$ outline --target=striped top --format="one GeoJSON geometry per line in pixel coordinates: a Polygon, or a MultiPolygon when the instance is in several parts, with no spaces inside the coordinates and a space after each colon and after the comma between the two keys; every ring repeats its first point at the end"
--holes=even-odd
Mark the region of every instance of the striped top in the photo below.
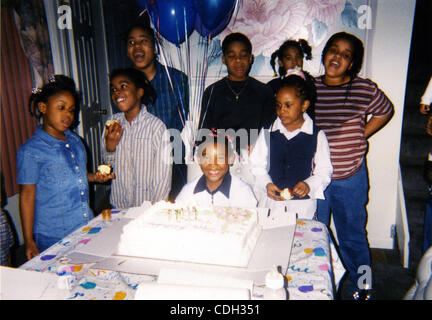
{"type": "Polygon", "coordinates": [[[360,168],[367,148],[367,142],[364,136],[365,126],[367,115],[377,116],[378,117],[386,115],[393,110],[393,106],[391,102],[372,80],[355,77],[352,82],[338,86],[329,86],[323,83],[322,77],[316,77],[315,82],[317,93],[317,100],[315,106],[315,122],[317,126],[324,130],[329,143],[333,173],[332,179],[344,179],[349,177],[356,173],[360,168]]]}
{"type": "Polygon", "coordinates": [[[150,201],[154,203],[161,200],[167,200],[171,185],[172,162],[171,155],[171,146],[165,125],[160,119],[149,113],[143,104],[140,111],[130,124],[126,119],[123,112],[114,114],[112,119],[119,121],[124,130],[121,139],[114,152],[110,153],[105,150],[105,139],[102,139],[102,156],[105,163],[112,165],[116,178],[112,180],[110,200],[112,206],[118,208],[126,208],[139,206],[145,201],[150,201]]]}

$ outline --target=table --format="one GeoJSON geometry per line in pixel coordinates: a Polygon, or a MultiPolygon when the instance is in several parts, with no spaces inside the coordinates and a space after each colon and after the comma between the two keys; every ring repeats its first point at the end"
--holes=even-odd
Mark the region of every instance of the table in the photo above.
{"type": "MultiPolygon", "coordinates": [[[[102,230],[108,227],[110,222],[102,219],[101,214],[90,221],[86,226],[82,227],[19,267],[19,269],[55,273],[59,276],[64,276],[73,281],[69,299],[88,300],[133,300],[136,289],[140,283],[157,281],[157,275],[143,275],[91,268],[96,263],[80,264],[71,264],[67,256],[82,246],[86,245],[102,230]]],[[[334,245],[329,236],[326,226],[318,221],[308,220],[297,220],[296,227],[288,270],[286,275],[290,300],[328,300],[334,298],[334,293],[345,271],[334,245]]],[[[126,214],[126,210],[112,210],[111,221],[119,221],[126,214]]],[[[251,298],[255,300],[262,299],[263,286],[255,286],[251,298]]]]}

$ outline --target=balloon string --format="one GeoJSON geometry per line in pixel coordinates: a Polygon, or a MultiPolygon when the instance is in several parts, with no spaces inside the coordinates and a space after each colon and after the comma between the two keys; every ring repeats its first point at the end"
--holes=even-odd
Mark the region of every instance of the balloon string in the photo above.
{"type": "MultiPolygon", "coordinates": [[[[161,36],[160,31],[160,21],[158,11],[156,18],[152,20],[157,22],[155,28],[157,32],[157,36],[156,36],[159,55],[160,55],[162,64],[166,72],[169,84],[172,91],[176,96],[178,101],[178,110],[179,114],[183,127],[185,126],[185,111],[184,103],[179,84],[175,87],[173,83],[173,80],[169,71],[169,66],[174,67],[171,57],[166,56],[164,48],[164,41],[161,36]]],[[[178,29],[178,24],[176,24],[177,28],[177,35],[179,34],[178,29]]],[[[183,89],[182,87],[184,93],[184,84],[182,82],[183,89]]],[[[155,18],[154,15],[153,13],[153,18],[155,18]]],[[[156,5],[156,10],[158,9],[156,5]]]]}
{"type": "MultiPolygon", "coordinates": [[[[194,49],[193,54],[202,54],[201,58],[198,56],[191,57],[190,38],[187,31],[186,5],[183,5],[183,12],[185,39],[183,44],[174,44],[176,49],[169,47],[172,45],[162,37],[160,31],[160,20],[157,5],[155,5],[156,10],[149,10],[149,8],[140,13],[141,16],[146,10],[153,16],[153,21],[156,21],[157,38],[157,43],[161,60],[168,78],[170,88],[178,98],[178,110],[183,127],[187,126],[185,121],[190,120],[190,128],[188,125],[189,142],[195,142],[197,131],[200,126],[200,119],[205,119],[206,113],[213,94],[213,89],[209,93],[209,98],[206,106],[202,106],[202,97],[205,87],[210,58],[214,56],[217,50],[214,46],[210,46],[212,38],[212,31],[206,36],[200,37],[196,50],[194,49]],[[180,81],[175,82],[169,71],[171,67],[175,68],[174,60],[178,60],[179,69],[187,75],[188,82],[180,81]],[[189,104],[188,113],[182,93],[186,91],[186,84],[189,88],[188,92],[189,104]],[[195,63],[191,62],[194,58],[195,63]],[[158,15],[154,18],[155,13],[158,15]],[[175,53],[178,56],[174,57],[175,53]],[[200,115],[203,111],[203,116],[200,115]]],[[[237,17],[238,13],[243,1],[237,0],[233,12],[234,24],[237,17]]],[[[180,42],[179,22],[176,18],[176,31],[178,42],[180,42]]],[[[222,65],[220,65],[216,76],[219,78],[222,73],[222,65]]]]}
{"type": "Polygon", "coordinates": [[[184,105],[182,97],[180,90],[176,90],[176,88],[174,87],[172,79],[168,66],[174,66],[170,57],[165,55],[165,50],[163,50],[164,47],[162,39],[158,39],[157,44],[158,44],[162,65],[163,65],[167,75],[168,81],[172,91],[176,94],[179,103],[178,106],[179,115],[183,126],[184,128],[185,122],[185,118],[183,114],[182,109],[184,109],[184,105]]]}
{"type": "MultiPolygon", "coordinates": [[[[200,83],[200,96],[202,96],[202,93],[205,86],[205,82],[208,70],[208,50],[211,39],[211,33],[210,33],[205,42],[204,52],[203,57],[203,71],[200,83]]],[[[202,108],[203,107],[200,107],[197,113],[197,122],[195,128],[199,130],[199,122],[201,114],[202,108]]]]}
{"type": "Polygon", "coordinates": [[[139,14],[139,18],[140,17],[146,12],[149,12],[147,11],[149,10],[145,9],[139,14]]]}

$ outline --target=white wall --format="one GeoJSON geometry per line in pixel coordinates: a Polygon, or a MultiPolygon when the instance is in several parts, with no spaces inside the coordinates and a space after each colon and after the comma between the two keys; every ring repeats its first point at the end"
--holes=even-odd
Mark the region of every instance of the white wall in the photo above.
{"type": "Polygon", "coordinates": [[[394,104],[395,113],[391,121],[380,131],[369,139],[369,151],[367,158],[370,182],[369,203],[367,207],[369,215],[367,228],[369,240],[371,247],[386,248],[393,248],[393,240],[391,236],[391,227],[396,223],[397,205],[397,185],[400,147],[406,82],[415,5],[415,0],[378,0],[375,12],[376,16],[367,45],[367,77],[376,82],[394,104]]]}

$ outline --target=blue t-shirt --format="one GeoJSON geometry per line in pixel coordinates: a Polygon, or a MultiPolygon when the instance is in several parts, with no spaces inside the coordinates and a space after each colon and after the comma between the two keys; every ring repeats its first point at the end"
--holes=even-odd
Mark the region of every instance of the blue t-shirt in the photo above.
{"type": "Polygon", "coordinates": [[[39,126],[33,136],[19,148],[17,156],[17,182],[21,185],[36,184],[36,191],[33,233],[51,237],[61,239],[80,227],[88,223],[93,216],[93,212],[89,206],[89,191],[87,177],[87,157],[85,148],[79,137],[68,129],[65,133],[66,141],[55,138],[47,133],[39,126]]]}

